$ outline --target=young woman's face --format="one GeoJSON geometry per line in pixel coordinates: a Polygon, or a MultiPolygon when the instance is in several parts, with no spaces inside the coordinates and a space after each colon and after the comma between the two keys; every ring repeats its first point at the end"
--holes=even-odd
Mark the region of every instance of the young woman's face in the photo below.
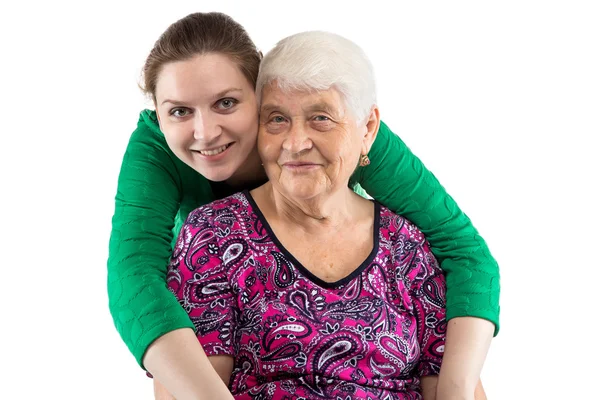
{"type": "Polygon", "coordinates": [[[235,63],[224,55],[211,53],[197,56],[189,60],[166,64],[158,76],[156,91],[156,107],[160,125],[169,146],[176,156],[192,168],[208,179],[214,181],[234,181],[247,170],[247,163],[260,163],[256,147],[256,142],[258,127],[258,111],[254,89],[235,63]]]}

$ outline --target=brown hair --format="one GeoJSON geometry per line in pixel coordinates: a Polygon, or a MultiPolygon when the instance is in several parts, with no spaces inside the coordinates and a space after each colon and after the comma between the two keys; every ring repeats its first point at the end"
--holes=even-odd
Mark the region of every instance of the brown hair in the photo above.
{"type": "Polygon", "coordinates": [[[168,63],[187,60],[195,56],[210,53],[218,53],[228,56],[237,64],[241,71],[251,84],[255,88],[260,62],[262,56],[243,27],[227,15],[215,12],[209,13],[193,13],[172,24],[158,39],[146,60],[142,73],[143,82],[139,87],[155,101],[157,80],[163,66],[168,63]]]}

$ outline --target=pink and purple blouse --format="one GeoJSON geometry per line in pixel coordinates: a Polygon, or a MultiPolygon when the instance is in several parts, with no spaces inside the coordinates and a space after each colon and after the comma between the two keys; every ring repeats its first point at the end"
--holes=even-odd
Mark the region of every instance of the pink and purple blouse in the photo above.
{"type": "Polygon", "coordinates": [[[325,282],[314,275],[294,258],[277,239],[250,194],[243,192],[198,208],[188,216],[177,241],[167,276],[168,284],[195,325],[197,336],[207,355],[231,355],[235,360],[229,388],[236,399],[420,399],[419,377],[438,374],[443,356],[446,326],[445,317],[445,283],[443,275],[423,234],[410,222],[375,202],[374,245],[370,255],[352,274],[336,282],[325,282]]]}

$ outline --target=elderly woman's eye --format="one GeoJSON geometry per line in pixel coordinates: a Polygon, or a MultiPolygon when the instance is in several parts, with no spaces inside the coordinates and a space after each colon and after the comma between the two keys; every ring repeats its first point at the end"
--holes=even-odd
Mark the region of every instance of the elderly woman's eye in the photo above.
{"type": "Polygon", "coordinates": [[[281,123],[285,122],[285,118],[281,116],[276,116],[271,119],[271,122],[277,123],[281,123]]]}
{"type": "Polygon", "coordinates": [[[184,117],[190,114],[190,112],[188,109],[182,108],[175,108],[171,110],[170,110],[169,114],[171,115],[179,118],[184,117]]]}
{"type": "Polygon", "coordinates": [[[228,110],[234,107],[238,102],[238,101],[232,98],[227,98],[221,100],[217,102],[216,107],[221,110],[228,110]]]}
{"type": "Polygon", "coordinates": [[[331,120],[327,117],[323,115],[319,115],[314,118],[315,121],[320,122],[324,122],[329,121],[331,120]]]}

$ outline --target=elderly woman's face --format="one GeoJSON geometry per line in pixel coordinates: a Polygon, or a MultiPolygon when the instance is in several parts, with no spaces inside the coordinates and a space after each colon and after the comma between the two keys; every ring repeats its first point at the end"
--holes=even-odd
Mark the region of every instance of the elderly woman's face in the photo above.
{"type": "Polygon", "coordinates": [[[284,194],[298,200],[305,200],[329,193],[347,185],[350,177],[357,166],[367,131],[364,124],[358,125],[355,116],[348,112],[339,92],[334,89],[317,92],[284,92],[274,84],[265,86],[263,90],[258,141],[259,152],[269,179],[275,188],[284,194]]]}

